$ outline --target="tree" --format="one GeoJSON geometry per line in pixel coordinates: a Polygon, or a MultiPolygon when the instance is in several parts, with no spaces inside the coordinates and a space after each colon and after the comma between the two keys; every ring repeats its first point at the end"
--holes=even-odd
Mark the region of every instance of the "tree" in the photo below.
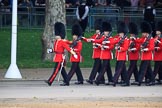
{"type": "Polygon", "coordinates": [[[45,20],[45,26],[43,34],[41,39],[42,43],[42,60],[50,60],[54,57],[53,56],[52,54],[47,54],[46,51],[47,48],[53,47],[54,34],[53,30],[54,32],[54,26],[55,22],[61,22],[65,24],[66,20],[65,19],[66,10],[65,12],[65,0],[46,0],[46,5],[45,20]]]}

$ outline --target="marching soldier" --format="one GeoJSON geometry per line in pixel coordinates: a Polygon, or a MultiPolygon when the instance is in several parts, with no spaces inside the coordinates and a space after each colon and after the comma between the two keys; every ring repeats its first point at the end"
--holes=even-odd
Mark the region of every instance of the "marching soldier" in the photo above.
{"type": "Polygon", "coordinates": [[[107,22],[103,22],[102,27],[102,29],[104,33],[101,39],[97,40],[93,40],[93,42],[97,43],[97,44],[101,49],[100,59],[102,60],[102,65],[101,70],[97,77],[95,81],[95,84],[98,85],[100,84],[100,80],[104,77],[104,73],[107,72],[108,80],[107,86],[108,85],[110,84],[108,83],[112,83],[112,71],[110,65],[110,61],[112,58],[113,57],[111,49],[112,51],[114,47],[113,42],[114,44],[114,39],[111,37],[112,33],[112,29],[111,24],[107,22]]]}
{"type": "Polygon", "coordinates": [[[64,51],[65,49],[71,53],[76,59],[77,57],[77,56],[75,52],[70,48],[66,42],[66,40],[64,40],[65,36],[65,28],[64,24],[60,22],[56,22],[54,26],[55,26],[55,38],[54,45],[53,49],[47,49],[47,53],[51,53],[54,52],[55,54],[53,60],[55,63],[55,65],[54,70],[52,74],[47,81],[45,81],[50,87],[53,82],[59,71],[61,71],[62,77],[63,75],[64,82],[68,83],[67,76],[67,74],[64,67],[63,63],[65,58],[64,51]]]}
{"type": "Polygon", "coordinates": [[[156,78],[157,73],[158,75],[158,81],[161,85],[162,83],[162,21],[161,21],[157,23],[156,31],[156,35],[154,39],[155,39],[154,55],[154,78],[156,78]]]}
{"type": "MultiPolygon", "coordinates": [[[[96,47],[96,43],[93,42],[93,52],[92,57],[94,60],[94,62],[93,67],[88,80],[86,80],[89,84],[93,84],[94,79],[95,80],[97,72],[99,73],[101,68],[101,61],[100,57],[101,51],[101,47],[100,49],[97,45],[96,47]]],[[[101,37],[102,39],[103,34],[101,33],[102,25],[102,20],[100,19],[96,19],[98,20],[95,20],[94,28],[95,28],[96,33],[89,38],[82,37],[84,38],[82,39],[86,42],[91,42],[92,39],[99,40],[101,37]]],[[[105,80],[103,76],[102,79],[100,83],[105,83],[105,80]]]]}
{"type": "Polygon", "coordinates": [[[129,42],[130,40],[129,44],[128,55],[130,63],[128,70],[128,77],[130,81],[132,74],[132,73],[134,74],[135,82],[134,82],[131,84],[136,84],[138,81],[138,73],[137,62],[139,58],[140,44],[135,41],[137,39],[138,33],[138,29],[136,24],[132,22],[130,22],[128,26],[129,28],[130,38],[129,42]]]}
{"type": "Polygon", "coordinates": [[[81,38],[82,34],[82,30],[80,26],[81,25],[75,24],[74,24],[72,28],[73,41],[71,44],[69,41],[69,43],[71,47],[76,53],[76,54],[78,57],[79,58],[74,58],[74,57],[72,54],[70,57],[70,61],[72,64],[72,65],[67,77],[67,82],[65,82],[62,84],[60,85],[64,86],[68,86],[69,84],[69,82],[76,71],[76,73],[78,82],[75,82],[75,84],[80,85],[78,84],[83,84],[83,77],[82,73],[80,69],[79,63],[81,62],[82,58],[81,53],[82,47],[82,43],[80,39],[78,38],[81,38]]]}
{"type": "MultiPolygon", "coordinates": [[[[115,44],[117,44],[117,40],[121,39],[120,38],[119,34],[117,34],[114,36],[113,37],[115,41],[114,40],[115,44]]],[[[121,80],[116,83],[119,84],[120,84],[124,83],[123,79],[123,75],[121,73],[121,80]]],[[[120,22],[121,21],[117,22],[120,23],[120,22]]],[[[114,52],[116,53],[118,52],[114,52]]],[[[115,54],[115,55],[116,55],[117,54],[115,54]]],[[[115,69],[115,71],[116,71],[116,70],[115,69]]]]}
{"type": "Polygon", "coordinates": [[[115,55],[117,60],[116,63],[115,72],[113,80],[113,85],[115,88],[117,81],[118,83],[118,79],[121,74],[122,74],[124,82],[122,85],[123,86],[129,86],[129,82],[128,75],[126,70],[126,66],[125,63],[127,59],[127,52],[129,45],[129,40],[127,38],[128,29],[125,23],[123,22],[119,22],[119,24],[117,26],[117,31],[119,36],[120,37],[115,39],[117,39],[117,43],[115,47],[116,51],[116,55],[115,55]]]}
{"type": "Polygon", "coordinates": [[[141,86],[141,84],[146,74],[148,78],[148,74],[149,76],[150,82],[145,85],[149,86],[156,84],[154,83],[155,81],[151,66],[151,60],[153,59],[152,56],[152,52],[154,49],[154,39],[153,39],[151,34],[152,32],[151,25],[147,22],[142,22],[141,25],[142,38],[138,40],[141,44],[141,62],[140,66],[139,71],[138,86],[141,86]]]}

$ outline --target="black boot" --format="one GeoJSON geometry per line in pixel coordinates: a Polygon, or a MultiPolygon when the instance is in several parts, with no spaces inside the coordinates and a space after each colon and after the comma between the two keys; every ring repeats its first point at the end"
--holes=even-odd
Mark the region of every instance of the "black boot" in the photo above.
{"type": "Polygon", "coordinates": [[[61,83],[60,86],[69,86],[69,83],[65,83],[65,81],[62,85],[61,83]]]}
{"type": "Polygon", "coordinates": [[[124,83],[120,85],[124,87],[126,86],[130,86],[130,84],[128,83],[124,83]]]}
{"type": "Polygon", "coordinates": [[[141,86],[141,82],[137,82],[139,83],[136,85],[141,86]]]}
{"type": "Polygon", "coordinates": [[[151,86],[155,85],[155,82],[149,82],[151,83],[147,83],[146,86],[151,86]]]}
{"type": "Polygon", "coordinates": [[[93,84],[93,81],[89,80],[86,80],[87,83],[92,84],[93,84]]]}
{"type": "Polygon", "coordinates": [[[138,85],[138,83],[139,82],[135,81],[130,84],[132,85],[138,85]]]}
{"type": "Polygon", "coordinates": [[[77,85],[79,85],[83,84],[83,81],[79,81],[74,83],[77,85]]]}
{"type": "Polygon", "coordinates": [[[116,83],[113,82],[112,86],[113,84],[113,87],[116,87],[116,83]]]}
{"type": "Polygon", "coordinates": [[[43,81],[49,85],[47,86],[51,86],[53,84],[51,83],[47,80],[43,81]]]}
{"type": "Polygon", "coordinates": [[[98,87],[100,83],[96,80],[96,81],[93,82],[95,83],[98,87]]]}
{"type": "Polygon", "coordinates": [[[111,81],[112,82],[105,83],[105,85],[111,85],[115,84],[111,81]]]}

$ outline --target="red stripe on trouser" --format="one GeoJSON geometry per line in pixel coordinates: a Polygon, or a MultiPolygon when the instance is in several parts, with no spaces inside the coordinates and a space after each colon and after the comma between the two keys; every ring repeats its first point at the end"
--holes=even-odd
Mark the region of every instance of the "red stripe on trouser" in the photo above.
{"type": "Polygon", "coordinates": [[[57,75],[58,71],[59,73],[59,67],[60,69],[61,62],[59,62],[56,69],[54,73],[49,81],[51,83],[52,83],[57,75]]]}

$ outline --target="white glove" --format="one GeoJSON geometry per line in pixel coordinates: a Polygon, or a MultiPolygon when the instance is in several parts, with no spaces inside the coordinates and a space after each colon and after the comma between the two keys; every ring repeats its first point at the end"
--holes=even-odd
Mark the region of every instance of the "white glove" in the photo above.
{"type": "Polygon", "coordinates": [[[145,48],[141,51],[148,51],[148,48],[145,48]]]}
{"type": "Polygon", "coordinates": [[[115,46],[115,50],[119,50],[121,48],[119,46],[115,46]]]}
{"type": "Polygon", "coordinates": [[[101,47],[101,44],[96,43],[97,46],[101,47]]]}
{"type": "Polygon", "coordinates": [[[110,47],[108,46],[103,46],[103,48],[108,49],[110,47]]]}
{"type": "Polygon", "coordinates": [[[133,48],[129,49],[129,51],[135,51],[136,49],[137,48],[133,48]]]}
{"type": "Polygon", "coordinates": [[[157,40],[155,40],[159,43],[161,43],[161,41],[157,40]]]}
{"type": "Polygon", "coordinates": [[[53,51],[53,49],[49,48],[48,50],[47,48],[47,53],[52,53],[53,51]]]}
{"type": "Polygon", "coordinates": [[[91,42],[95,41],[95,39],[90,39],[90,43],[91,42]]]}
{"type": "Polygon", "coordinates": [[[85,37],[82,37],[82,39],[85,39],[85,37]]]}
{"type": "Polygon", "coordinates": [[[110,41],[103,41],[102,44],[110,43],[110,41]]]}
{"type": "Polygon", "coordinates": [[[160,47],[155,47],[156,52],[159,48],[160,50],[160,47]]]}
{"type": "Polygon", "coordinates": [[[78,56],[79,55],[75,54],[73,55],[76,60],[78,57],[78,56]]]}
{"type": "Polygon", "coordinates": [[[87,42],[91,42],[91,39],[87,39],[87,42]]]}
{"type": "Polygon", "coordinates": [[[63,55],[63,59],[65,60],[65,55],[63,55]]]}
{"type": "Polygon", "coordinates": [[[136,40],[136,38],[134,37],[130,37],[131,40],[136,40]]]}

